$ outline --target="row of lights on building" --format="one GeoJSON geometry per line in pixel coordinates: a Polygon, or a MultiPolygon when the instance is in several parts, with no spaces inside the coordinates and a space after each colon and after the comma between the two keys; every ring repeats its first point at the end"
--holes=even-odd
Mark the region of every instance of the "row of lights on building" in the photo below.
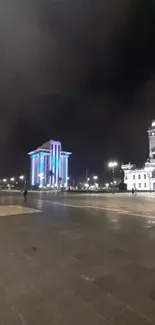
{"type": "MultiPolygon", "coordinates": [[[[51,189],[55,188],[58,188],[58,184],[52,185],[48,184],[45,186],[41,184],[39,186],[40,189],[45,188],[53,188],[51,189]]],[[[45,174],[41,173],[37,175],[39,176],[38,177],[42,180],[44,179],[44,175],[45,174]]],[[[59,187],[63,188],[61,187],[67,187],[67,184],[61,185],[63,184],[59,184],[59,187]]],[[[70,177],[67,177],[67,181],[71,180],[70,179],[70,177]]]]}

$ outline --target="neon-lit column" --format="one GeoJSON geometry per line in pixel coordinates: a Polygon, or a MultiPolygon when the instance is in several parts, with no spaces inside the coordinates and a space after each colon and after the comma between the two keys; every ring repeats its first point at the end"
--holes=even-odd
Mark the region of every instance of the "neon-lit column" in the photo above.
{"type": "MultiPolygon", "coordinates": [[[[52,161],[53,153],[53,152],[50,148],[49,162],[49,170],[52,171],[52,163],[53,159],[52,161]]],[[[49,181],[50,187],[52,184],[52,178],[53,177],[49,176],[49,181]]]]}
{"type": "Polygon", "coordinates": [[[31,184],[32,186],[36,185],[35,182],[35,155],[34,155],[32,156],[31,157],[31,184]]]}
{"type": "Polygon", "coordinates": [[[36,165],[35,172],[36,184],[40,184],[40,176],[39,178],[40,170],[40,156],[38,153],[35,158],[35,167],[36,165]]]}
{"type": "Polygon", "coordinates": [[[55,142],[53,142],[53,148],[52,163],[52,170],[53,174],[52,179],[52,183],[53,187],[55,184],[55,142]]]}
{"type": "Polygon", "coordinates": [[[42,187],[43,186],[44,178],[44,154],[42,153],[40,153],[40,172],[39,183],[42,187]]]}
{"type": "Polygon", "coordinates": [[[58,166],[59,168],[58,164],[59,158],[58,157],[59,145],[57,142],[56,147],[56,176],[55,181],[56,179],[56,184],[54,185],[58,186],[58,175],[59,170],[58,166]]]}
{"type": "Polygon", "coordinates": [[[68,156],[65,157],[66,171],[66,183],[68,187],[68,156]]]}

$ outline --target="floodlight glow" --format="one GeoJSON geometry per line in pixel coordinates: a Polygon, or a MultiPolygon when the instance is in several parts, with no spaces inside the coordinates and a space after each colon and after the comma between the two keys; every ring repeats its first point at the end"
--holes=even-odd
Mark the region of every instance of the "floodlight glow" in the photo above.
{"type": "Polygon", "coordinates": [[[98,176],[93,176],[93,179],[96,180],[98,179],[98,176]]]}
{"type": "Polygon", "coordinates": [[[110,167],[108,168],[113,168],[117,166],[119,164],[115,161],[111,162],[109,162],[108,166],[110,167]]]}
{"type": "Polygon", "coordinates": [[[18,178],[22,180],[25,178],[24,175],[22,175],[18,178]]]}
{"type": "Polygon", "coordinates": [[[108,187],[109,187],[109,183],[106,183],[105,186],[108,187]]]}
{"type": "Polygon", "coordinates": [[[7,179],[3,179],[3,182],[7,182],[7,179]]]}
{"type": "Polygon", "coordinates": [[[87,188],[90,186],[88,185],[90,184],[86,183],[83,185],[87,188]]]}
{"type": "Polygon", "coordinates": [[[87,178],[88,183],[90,180],[90,178],[87,178]]]}
{"type": "Polygon", "coordinates": [[[15,178],[13,177],[9,179],[11,180],[10,181],[14,182],[15,180],[15,178]]]}

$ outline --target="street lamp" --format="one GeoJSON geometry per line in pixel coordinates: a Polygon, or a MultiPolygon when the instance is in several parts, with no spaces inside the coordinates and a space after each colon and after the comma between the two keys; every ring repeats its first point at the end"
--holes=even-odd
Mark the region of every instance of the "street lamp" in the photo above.
{"type": "Polygon", "coordinates": [[[98,179],[98,176],[93,176],[93,179],[96,180],[98,179]]]}
{"type": "Polygon", "coordinates": [[[9,181],[14,182],[15,180],[15,178],[13,177],[9,179],[11,180],[9,181]]]}
{"type": "Polygon", "coordinates": [[[113,188],[113,193],[114,191],[114,186],[115,182],[114,181],[115,171],[115,167],[119,166],[117,165],[119,164],[115,161],[112,161],[108,163],[108,167],[112,169],[112,174],[113,188]]]}
{"type": "Polygon", "coordinates": [[[23,183],[23,189],[25,185],[26,188],[26,179],[25,175],[20,175],[19,178],[22,182],[23,180],[22,185],[23,183]]]}
{"type": "Polygon", "coordinates": [[[7,179],[3,179],[3,182],[6,183],[7,181],[7,179]]]}

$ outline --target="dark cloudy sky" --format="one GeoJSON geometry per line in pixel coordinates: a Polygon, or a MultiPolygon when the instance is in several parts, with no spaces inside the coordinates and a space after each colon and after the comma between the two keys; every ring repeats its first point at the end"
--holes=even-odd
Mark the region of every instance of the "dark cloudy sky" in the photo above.
{"type": "Polygon", "coordinates": [[[0,147],[1,151],[0,170],[0,175],[15,174],[28,170],[27,152],[35,148],[50,138],[58,139],[63,142],[64,149],[73,151],[71,170],[72,174],[80,174],[87,168],[91,171],[102,171],[108,159],[115,158],[119,161],[141,163],[147,158],[148,153],[146,128],[155,115],[155,3],[151,0],[25,0],[0,0],[0,147]]]}

